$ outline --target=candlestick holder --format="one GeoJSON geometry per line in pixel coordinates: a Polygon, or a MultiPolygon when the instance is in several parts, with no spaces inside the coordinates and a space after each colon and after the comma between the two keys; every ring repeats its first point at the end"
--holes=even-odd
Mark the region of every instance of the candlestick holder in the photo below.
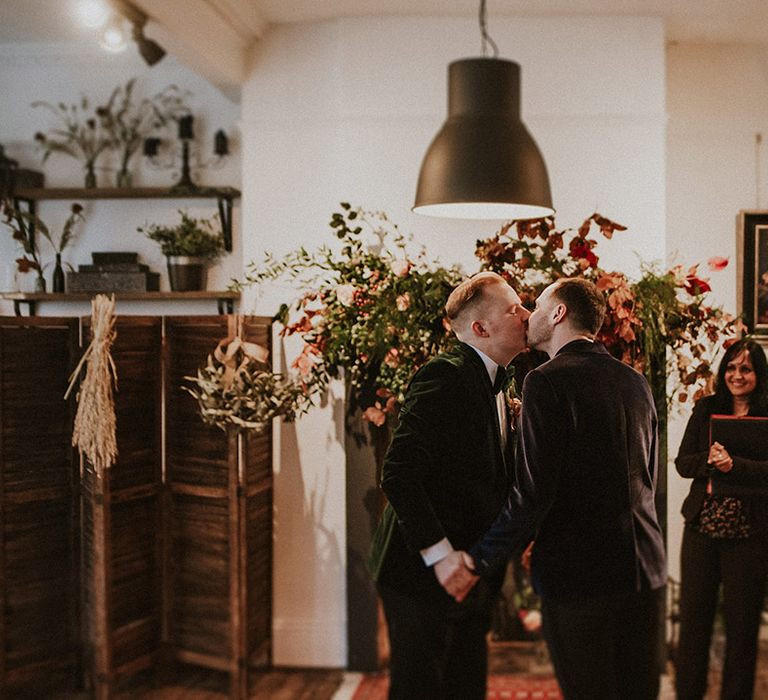
{"type": "Polygon", "coordinates": [[[220,129],[215,133],[214,138],[213,158],[202,161],[193,149],[194,143],[193,115],[185,115],[178,118],[178,139],[181,147],[171,148],[165,159],[160,153],[164,143],[159,137],[150,137],[144,140],[143,154],[152,167],[159,169],[166,169],[178,167],[180,162],[180,179],[171,187],[171,191],[179,193],[193,193],[201,188],[192,180],[192,169],[215,168],[222,167],[226,158],[229,154],[229,142],[225,132],[220,129]]]}

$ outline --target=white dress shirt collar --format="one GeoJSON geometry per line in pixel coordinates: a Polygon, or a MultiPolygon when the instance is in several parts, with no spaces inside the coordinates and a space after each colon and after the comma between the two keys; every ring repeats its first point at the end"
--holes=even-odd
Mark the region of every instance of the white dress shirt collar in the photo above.
{"type": "Polygon", "coordinates": [[[493,360],[480,350],[468,343],[467,344],[479,355],[485,366],[487,371],[492,385],[494,384],[499,365],[493,360]]]}

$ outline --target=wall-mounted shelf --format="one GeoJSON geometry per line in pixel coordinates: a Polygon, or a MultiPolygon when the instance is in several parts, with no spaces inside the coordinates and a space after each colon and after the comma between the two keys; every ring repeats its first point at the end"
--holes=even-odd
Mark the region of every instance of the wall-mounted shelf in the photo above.
{"type": "MultiPolygon", "coordinates": [[[[219,314],[230,314],[234,312],[234,302],[240,299],[240,293],[232,291],[207,291],[171,292],[114,292],[116,301],[175,301],[216,300],[219,314]]],[[[15,316],[21,316],[21,304],[27,305],[29,315],[35,315],[37,304],[41,302],[89,302],[97,293],[41,293],[5,292],[0,294],[0,299],[13,302],[15,316]]]]}
{"type": "Polygon", "coordinates": [[[103,187],[101,188],[17,188],[13,194],[14,199],[27,202],[34,212],[34,203],[41,200],[94,200],[127,199],[216,199],[223,232],[225,250],[232,251],[232,211],[233,201],[241,196],[240,190],[229,187],[173,187],[169,188],[147,187],[103,187]]]}

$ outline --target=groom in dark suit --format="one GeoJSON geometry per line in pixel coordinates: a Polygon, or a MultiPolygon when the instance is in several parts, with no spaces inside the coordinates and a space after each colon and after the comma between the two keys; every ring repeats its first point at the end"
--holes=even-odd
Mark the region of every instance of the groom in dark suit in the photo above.
{"type": "MultiPolygon", "coordinates": [[[[663,540],[653,501],[658,473],[656,410],[647,382],[638,372],[612,357],[594,338],[601,326],[605,308],[604,296],[591,282],[577,278],[560,280],[543,291],[529,320],[528,344],[547,353],[551,359],[528,374],[523,384],[520,445],[511,500],[493,527],[470,552],[481,581],[503,565],[514,551],[533,538],[532,577],[542,600],[543,630],[565,700],[654,700],[658,695],[661,666],[661,628],[666,573],[663,540]]],[[[460,600],[466,591],[459,576],[454,576],[446,585],[460,600]]],[[[468,584],[475,580],[465,571],[468,584]]]]}
{"type": "Polygon", "coordinates": [[[496,519],[508,495],[508,471],[512,466],[512,443],[502,387],[506,377],[505,368],[524,347],[528,313],[516,293],[499,275],[485,271],[465,281],[450,294],[445,312],[459,341],[455,349],[437,356],[418,371],[411,382],[383,468],[381,486],[389,501],[374,538],[371,566],[385,609],[390,641],[390,700],[484,700],[487,670],[486,634],[489,628],[492,601],[501,584],[502,574],[489,576],[459,604],[441,587],[463,571],[465,554],[459,553],[477,541],[496,519]]]}

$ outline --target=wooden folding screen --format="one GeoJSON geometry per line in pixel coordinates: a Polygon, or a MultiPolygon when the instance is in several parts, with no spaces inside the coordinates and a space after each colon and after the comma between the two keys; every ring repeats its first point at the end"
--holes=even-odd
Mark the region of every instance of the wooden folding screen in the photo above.
{"type": "Polygon", "coordinates": [[[67,378],[76,361],[77,319],[0,319],[0,324],[0,696],[16,697],[22,689],[38,697],[47,697],[47,690],[72,688],[76,685],[79,656],[78,642],[77,521],[77,475],[70,446],[73,403],[64,401],[67,378]]]}
{"type": "MultiPolygon", "coordinates": [[[[162,509],[162,318],[118,317],[116,325],[117,336],[112,351],[118,378],[115,400],[118,457],[116,463],[99,478],[87,461],[83,466],[82,493],[83,590],[86,636],[86,658],[90,660],[91,683],[97,698],[106,700],[123,680],[129,680],[139,672],[154,666],[161,649],[162,556],[163,550],[162,509]]],[[[85,345],[88,335],[86,323],[85,345]]]]}
{"type": "MultiPolygon", "coordinates": [[[[167,580],[167,621],[170,647],[178,660],[229,672],[232,698],[247,698],[248,668],[268,662],[270,654],[272,519],[271,432],[239,437],[201,424],[195,400],[180,389],[186,375],[193,375],[204,357],[214,349],[212,338],[220,339],[235,333],[235,319],[218,317],[202,318],[166,318],[167,371],[166,478],[170,503],[168,511],[171,572],[167,580]]],[[[269,319],[252,318],[243,325],[243,338],[269,347],[269,319]]]]}
{"type": "MultiPolygon", "coordinates": [[[[240,437],[202,424],[194,399],[180,389],[184,375],[194,374],[221,338],[234,331],[234,317],[118,317],[114,356],[118,377],[116,397],[118,462],[100,479],[70,448],[74,404],[62,401],[68,377],[88,342],[88,320],[83,319],[83,347],[79,346],[80,319],[0,318],[0,698],[15,690],[36,693],[38,681],[53,690],[69,690],[84,671],[97,698],[106,700],[144,669],[162,669],[170,658],[230,672],[233,698],[246,698],[247,669],[270,661],[272,526],[271,431],[240,437]],[[166,472],[161,468],[165,448],[166,472]]],[[[270,319],[254,318],[243,324],[246,339],[270,347],[270,319]]]]}

